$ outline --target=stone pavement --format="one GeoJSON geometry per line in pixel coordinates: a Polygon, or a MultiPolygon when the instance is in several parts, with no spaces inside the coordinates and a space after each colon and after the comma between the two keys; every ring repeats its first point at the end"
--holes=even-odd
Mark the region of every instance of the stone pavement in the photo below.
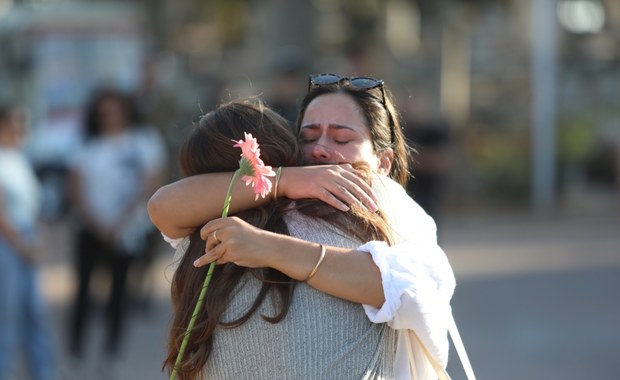
{"type": "MultiPolygon", "coordinates": [[[[618,325],[620,318],[620,214],[604,216],[575,216],[542,220],[513,216],[487,219],[483,221],[460,220],[446,227],[444,250],[448,252],[457,276],[457,287],[452,303],[454,315],[478,378],[507,380],[538,379],[576,380],[583,379],[617,379],[620,372],[620,329],[618,325]]],[[[454,379],[465,379],[456,354],[451,352],[448,370],[454,379]]]]}
{"type": "MultiPolygon", "coordinates": [[[[470,357],[479,379],[617,379],[620,372],[620,327],[620,213],[614,211],[596,215],[565,215],[542,220],[521,214],[449,217],[441,228],[441,242],[454,267],[458,284],[453,301],[454,314],[470,357]]],[[[93,319],[86,374],[79,377],[85,379],[113,379],[113,371],[119,379],[166,379],[160,370],[165,348],[170,309],[168,297],[170,250],[162,244],[161,253],[150,271],[146,289],[150,302],[147,308],[136,307],[132,314],[125,340],[124,358],[120,363],[105,363],[100,360],[100,343],[103,332],[101,320],[93,319]]],[[[51,309],[51,320],[58,345],[57,351],[63,379],[72,378],[71,364],[64,353],[64,339],[68,301],[73,291],[73,282],[68,249],[69,233],[66,225],[60,223],[46,228],[44,239],[48,254],[42,269],[42,284],[51,309]]],[[[455,380],[464,378],[457,356],[452,352],[448,369],[455,380]]],[[[104,279],[100,279],[101,288],[106,286],[104,279]]]]}

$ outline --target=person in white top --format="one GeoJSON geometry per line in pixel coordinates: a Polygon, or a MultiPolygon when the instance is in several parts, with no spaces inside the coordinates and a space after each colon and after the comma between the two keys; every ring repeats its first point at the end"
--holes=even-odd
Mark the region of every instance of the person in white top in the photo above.
{"type": "Polygon", "coordinates": [[[38,380],[51,380],[56,378],[52,344],[43,297],[39,288],[37,264],[40,254],[36,248],[37,227],[40,208],[40,186],[30,163],[21,149],[25,134],[25,110],[16,107],[0,105],[0,379],[13,379],[17,374],[19,360],[15,354],[23,348],[30,378],[38,380]]]}
{"type": "Polygon", "coordinates": [[[119,354],[120,342],[127,313],[125,302],[127,276],[132,265],[136,259],[146,254],[149,238],[156,231],[146,212],[146,201],[162,182],[166,158],[164,141],[152,127],[141,125],[137,122],[131,97],[114,89],[96,91],[85,110],[84,130],[85,142],[73,157],[69,180],[69,194],[72,213],[76,226],[75,268],[78,280],[78,287],[71,317],[69,335],[70,352],[78,358],[83,352],[84,332],[91,307],[89,285],[92,274],[98,267],[111,272],[112,284],[109,299],[108,331],[105,352],[112,358],[119,354]]]}
{"type": "MultiPolygon", "coordinates": [[[[334,296],[364,305],[367,316],[372,322],[388,324],[400,332],[394,366],[397,379],[436,379],[437,366],[445,368],[448,354],[447,328],[451,315],[450,301],[455,287],[454,275],[445,254],[438,245],[434,221],[408,196],[402,187],[408,176],[407,166],[408,152],[390,93],[381,80],[367,77],[345,78],[330,74],[310,77],[309,92],[302,102],[297,128],[306,163],[322,166],[288,167],[282,169],[279,183],[274,188],[273,197],[287,197],[293,199],[318,198],[338,209],[347,210],[350,204],[362,204],[371,209],[384,211],[399,244],[391,246],[381,242],[369,242],[348,253],[347,260],[339,260],[343,250],[327,246],[327,254],[315,275],[308,283],[317,289],[334,296]],[[365,161],[377,175],[375,189],[371,189],[357,175],[350,162],[365,161]],[[364,262],[363,255],[372,259],[364,262]]],[[[284,238],[266,238],[264,233],[239,222],[234,218],[217,219],[232,173],[216,173],[189,177],[160,188],[149,201],[149,213],[155,225],[169,238],[180,238],[187,235],[198,225],[208,222],[200,233],[207,241],[207,253],[194,264],[200,267],[214,261],[221,263],[231,262],[248,267],[272,266],[293,278],[305,278],[308,268],[313,268],[316,257],[311,255],[307,260],[280,260],[268,263],[261,253],[270,252],[301,251],[303,245],[284,238]],[[204,196],[205,189],[209,189],[209,197],[204,196]]],[[[268,201],[255,198],[250,189],[238,185],[233,190],[232,213],[259,205],[268,201]]]]}

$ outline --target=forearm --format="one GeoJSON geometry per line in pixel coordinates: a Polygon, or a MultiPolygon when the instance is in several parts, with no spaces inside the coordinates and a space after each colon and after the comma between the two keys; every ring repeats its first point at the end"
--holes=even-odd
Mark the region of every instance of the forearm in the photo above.
{"type": "MultiPolygon", "coordinates": [[[[314,276],[308,281],[309,285],[320,291],[336,297],[357,303],[381,307],[385,301],[382,283],[381,273],[368,253],[349,249],[326,246],[326,255],[314,276]]],[[[318,244],[308,242],[287,236],[282,235],[270,257],[269,265],[295,279],[301,281],[305,280],[314,268],[320,258],[320,248],[318,244]]]]}
{"type": "MultiPolygon", "coordinates": [[[[158,189],[148,202],[148,212],[153,223],[161,232],[172,238],[177,238],[189,235],[196,227],[204,224],[211,220],[221,216],[224,201],[233,173],[214,173],[204,174],[188,177],[164,186],[158,189]]],[[[236,181],[233,187],[232,200],[229,212],[231,214],[267,203],[269,198],[259,198],[255,200],[255,195],[251,187],[247,187],[240,181],[236,181]]]]}
{"type": "MultiPolygon", "coordinates": [[[[206,241],[205,254],[196,260],[193,266],[200,267],[215,261],[218,265],[231,262],[243,267],[255,268],[260,267],[271,267],[299,281],[305,281],[316,266],[321,252],[319,244],[306,241],[293,237],[259,229],[236,217],[213,219],[200,230],[200,237],[206,241]]],[[[384,304],[383,280],[379,269],[369,253],[356,250],[326,246],[326,256],[313,277],[307,281],[309,285],[327,294],[356,303],[380,307],[384,304]]]]}
{"type": "MultiPolygon", "coordinates": [[[[173,239],[189,235],[195,228],[221,216],[223,204],[233,173],[228,173],[209,173],[188,177],[162,187],[150,198],[148,209],[151,219],[161,232],[173,239]]],[[[344,165],[325,165],[305,167],[286,167],[282,171],[279,187],[274,184],[272,192],[277,188],[277,196],[298,199],[310,198],[319,199],[336,208],[344,211],[348,210],[348,204],[363,204],[373,210],[377,209],[376,198],[372,189],[349,164],[344,165]]],[[[269,201],[271,197],[255,199],[253,188],[244,185],[242,181],[235,181],[233,189],[232,200],[229,212],[231,214],[265,204],[269,201]]]]}

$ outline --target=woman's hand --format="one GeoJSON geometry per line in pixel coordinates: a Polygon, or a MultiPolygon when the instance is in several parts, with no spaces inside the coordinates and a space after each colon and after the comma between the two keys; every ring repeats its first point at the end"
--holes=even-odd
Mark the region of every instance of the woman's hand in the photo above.
{"type": "Polygon", "coordinates": [[[283,168],[278,188],[278,196],[284,196],[291,199],[298,199],[311,198],[318,199],[342,211],[348,211],[350,204],[360,204],[373,211],[378,210],[377,198],[372,188],[349,163],[339,165],[327,165],[296,167],[287,167],[283,168]]]}
{"type": "Polygon", "coordinates": [[[277,234],[262,230],[253,226],[237,217],[227,217],[213,220],[205,225],[200,232],[202,240],[206,240],[205,254],[199,258],[194,262],[194,266],[201,267],[214,261],[218,264],[222,264],[230,262],[240,266],[252,268],[263,267],[269,266],[268,261],[269,256],[276,248],[277,234]]]}

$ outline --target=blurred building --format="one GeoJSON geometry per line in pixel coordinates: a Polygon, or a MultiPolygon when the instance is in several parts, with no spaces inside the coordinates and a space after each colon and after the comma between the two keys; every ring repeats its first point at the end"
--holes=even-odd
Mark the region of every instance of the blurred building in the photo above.
{"type": "MultiPolygon", "coordinates": [[[[422,94],[432,106],[429,117],[448,121],[454,141],[453,166],[447,201],[454,207],[497,200],[526,205],[532,194],[531,182],[537,166],[532,139],[537,82],[533,75],[533,46],[542,41],[551,44],[549,82],[556,97],[550,101],[548,122],[551,140],[546,142],[552,165],[546,183],[557,199],[587,191],[594,184],[610,187],[613,176],[612,154],[620,123],[617,101],[620,95],[620,3],[613,0],[503,0],[499,1],[477,0],[261,0],[95,1],[83,0],[0,0],[0,97],[16,96],[32,106],[38,140],[32,141],[34,157],[62,156],[63,148],[74,143],[75,107],[95,83],[108,80],[129,89],[138,87],[145,57],[160,57],[159,82],[174,94],[185,117],[178,119],[171,135],[181,135],[196,115],[229,98],[270,93],[273,82],[273,60],[282,47],[294,47],[304,52],[307,71],[373,75],[385,79],[402,105],[403,119],[407,119],[406,103],[422,94]],[[556,37],[544,40],[533,16],[541,3],[552,11],[543,22],[556,37]]],[[[303,78],[299,83],[299,99],[306,90],[303,78]]]]}

